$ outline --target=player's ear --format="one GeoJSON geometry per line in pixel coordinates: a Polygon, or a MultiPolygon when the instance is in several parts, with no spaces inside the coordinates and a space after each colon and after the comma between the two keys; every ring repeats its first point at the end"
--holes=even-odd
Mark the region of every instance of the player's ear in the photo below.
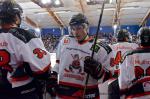
{"type": "Polygon", "coordinates": [[[18,15],[16,15],[15,20],[16,25],[19,26],[20,26],[21,22],[21,20],[18,15]]]}

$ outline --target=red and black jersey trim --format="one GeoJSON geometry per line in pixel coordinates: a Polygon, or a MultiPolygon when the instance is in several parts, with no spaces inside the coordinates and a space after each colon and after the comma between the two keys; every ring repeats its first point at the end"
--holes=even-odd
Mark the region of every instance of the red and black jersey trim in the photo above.
{"type": "Polygon", "coordinates": [[[123,63],[123,62],[127,56],[128,56],[138,53],[150,53],[150,52],[149,48],[137,48],[137,49],[129,51],[128,51],[124,54],[122,58],[121,63],[123,63]]]}
{"type": "Polygon", "coordinates": [[[50,63],[48,66],[47,66],[41,71],[34,72],[33,75],[39,75],[44,73],[48,71],[49,72],[51,65],[50,63]]]}
{"type": "MultiPolygon", "coordinates": [[[[65,82],[60,81],[59,84],[59,86],[57,88],[57,94],[60,98],[65,99],[63,98],[76,99],[82,99],[83,97],[84,86],[82,85],[75,84],[71,83],[65,82]]],[[[87,86],[85,97],[84,99],[99,99],[99,92],[98,85],[94,85],[92,86],[87,86]]]]}
{"type": "Polygon", "coordinates": [[[30,75],[32,77],[34,77],[38,79],[44,79],[45,80],[46,78],[47,80],[50,75],[49,70],[50,72],[51,66],[51,64],[48,65],[42,70],[35,72],[32,71],[29,64],[25,62],[24,64],[25,68],[25,69],[29,76],[30,75]]]}

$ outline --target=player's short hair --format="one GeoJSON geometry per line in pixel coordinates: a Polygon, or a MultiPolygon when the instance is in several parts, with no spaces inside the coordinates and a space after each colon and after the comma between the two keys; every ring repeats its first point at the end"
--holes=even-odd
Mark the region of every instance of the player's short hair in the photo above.
{"type": "Polygon", "coordinates": [[[139,29],[137,37],[138,35],[140,43],[142,46],[150,46],[150,28],[146,27],[143,27],[139,29]]]}
{"type": "Polygon", "coordinates": [[[16,22],[16,16],[18,16],[21,20],[21,15],[23,12],[23,11],[19,4],[18,4],[13,0],[3,0],[5,1],[1,1],[0,4],[0,24],[5,24],[12,23],[16,22]]]}
{"type": "Polygon", "coordinates": [[[116,37],[118,42],[119,41],[126,41],[126,37],[127,38],[129,42],[130,38],[130,34],[126,29],[122,29],[118,31],[116,37]]]}

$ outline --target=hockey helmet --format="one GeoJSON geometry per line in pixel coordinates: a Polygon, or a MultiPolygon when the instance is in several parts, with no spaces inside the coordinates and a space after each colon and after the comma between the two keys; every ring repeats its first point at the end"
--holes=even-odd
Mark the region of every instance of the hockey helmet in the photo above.
{"type": "Polygon", "coordinates": [[[126,29],[122,29],[118,31],[116,37],[118,42],[119,41],[126,41],[126,37],[129,41],[130,39],[130,34],[126,29]]]}
{"type": "Polygon", "coordinates": [[[21,15],[23,12],[23,11],[19,4],[18,4],[13,0],[5,0],[1,2],[0,3],[0,24],[5,23],[11,23],[16,21],[16,14],[20,19],[21,22],[21,15]]]}
{"type": "Polygon", "coordinates": [[[139,29],[141,30],[138,31],[138,34],[139,40],[142,46],[150,46],[150,29],[147,27],[143,27],[139,29]]]}
{"type": "Polygon", "coordinates": [[[70,26],[83,24],[84,23],[88,25],[89,23],[85,15],[84,15],[80,13],[77,14],[72,16],[72,17],[69,23],[70,26]]]}

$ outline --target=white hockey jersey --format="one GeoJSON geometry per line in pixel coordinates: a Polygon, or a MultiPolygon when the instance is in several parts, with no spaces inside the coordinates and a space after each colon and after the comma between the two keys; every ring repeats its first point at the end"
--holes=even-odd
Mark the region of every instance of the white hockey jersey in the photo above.
{"type": "MultiPolygon", "coordinates": [[[[91,56],[92,52],[92,47],[94,40],[91,38],[90,38],[86,40],[81,44],[78,43],[73,37],[65,36],[64,36],[60,42],[58,46],[56,55],[57,63],[52,70],[55,71],[59,74],[59,83],[58,96],[62,99],[78,99],[82,98],[83,94],[83,90],[85,86],[85,82],[87,74],[87,73],[84,72],[84,60],[86,56],[91,56]]],[[[108,45],[101,43],[100,44],[96,44],[95,50],[94,59],[103,64],[104,64],[107,59],[108,55],[111,51],[110,47],[108,45]]],[[[97,80],[93,79],[90,75],[88,82],[87,88],[87,92],[85,96],[86,99],[98,99],[99,97],[98,84],[97,80]]]]}
{"type": "MultiPolygon", "coordinates": [[[[26,85],[31,82],[32,82],[33,79],[34,78],[29,75],[31,72],[29,73],[25,68],[25,67],[30,68],[33,73],[33,75],[41,75],[49,70],[50,66],[50,54],[45,50],[44,45],[41,40],[42,39],[37,38],[33,35],[28,32],[28,31],[18,28],[13,28],[6,32],[5,30],[0,31],[0,73],[1,75],[3,71],[6,71],[6,75],[5,73],[6,78],[4,79],[7,79],[11,87],[11,88],[15,88],[20,87],[26,85]]],[[[3,85],[1,86],[0,84],[0,90],[1,92],[1,87],[3,87],[3,85]]],[[[0,74],[0,78],[2,78],[0,74]]]]}
{"type": "Polygon", "coordinates": [[[132,50],[137,48],[138,46],[138,44],[129,42],[118,42],[116,43],[115,43],[111,45],[110,46],[112,50],[111,56],[110,59],[110,64],[113,77],[114,76],[118,76],[119,72],[119,62],[120,62],[122,57],[126,51],[132,50]]]}
{"type": "Polygon", "coordinates": [[[138,48],[138,49],[131,51],[130,51],[125,54],[123,59],[120,65],[120,71],[119,82],[119,86],[122,91],[124,91],[125,95],[126,95],[126,99],[150,99],[150,49],[148,48],[138,48]]]}
{"type": "Polygon", "coordinates": [[[122,57],[122,56],[126,51],[131,50],[132,50],[138,47],[138,44],[134,43],[126,42],[115,42],[117,43],[110,44],[110,46],[112,50],[111,54],[110,55],[109,59],[107,63],[110,63],[110,66],[108,67],[112,74],[112,77],[108,80],[100,85],[99,84],[100,93],[104,93],[106,94],[102,94],[99,96],[103,99],[103,98],[106,99],[108,98],[108,86],[111,85],[112,82],[118,77],[119,71],[119,62],[121,61],[122,57]]]}

